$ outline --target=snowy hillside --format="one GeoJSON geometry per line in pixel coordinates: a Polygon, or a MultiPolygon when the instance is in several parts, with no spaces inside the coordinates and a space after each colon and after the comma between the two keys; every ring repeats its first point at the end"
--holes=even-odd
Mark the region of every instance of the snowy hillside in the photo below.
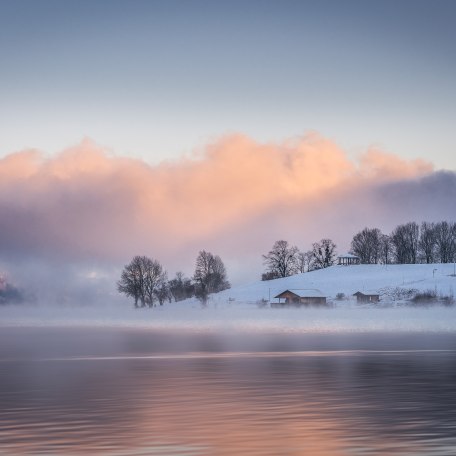
{"type": "Polygon", "coordinates": [[[269,281],[260,281],[246,285],[231,288],[213,296],[213,302],[248,302],[252,303],[264,299],[273,301],[275,296],[287,289],[318,289],[330,300],[335,300],[337,293],[343,293],[346,297],[350,297],[357,291],[380,294],[382,302],[398,300],[399,290],[406,292],[412,289],[420,291],[434,290],[441,295],[456,295],[456,279],[453,264],[415,264],[411,265],[369,265],[333,266],[328,268],[269,281]]]}
{"type": "Polygon", "coordinates": [[[454,264],[436,264],[432,265],[377,265],[335,266],[325,269],[271,281],[260,281],[247,285],[235,287],[212,296],[205,308],[195,298],[148,309],[134,310],[128,298],[121,302],[107,297],[106,302],[93,306],[82,305],[76,306],[36,305],[0,306],[0,327],[11,326],[81,326],[147,328],[151,330],[176,331],[244,332],[249,334],[261,332],[309,333],[334,332],[449,332],[456,333],[456,306],[426,306],[416,307],[404,306],[404,299],[397,299],[398,290],[416,290],[421,291],[434,290],[440,295],[456,295],[456,279],[453,275],[454,264]],[[289,308],[276,308],[257,306],[262,299],[272,298],[287,289],[318,289],[333,305],[329,307],[289,308]],[[380,304],[359,305],[352,296],[356,291],[375,292],[381,295],[380,304]],[[349,299],[335,300],[337,293],[344,293],[349,299]]]}

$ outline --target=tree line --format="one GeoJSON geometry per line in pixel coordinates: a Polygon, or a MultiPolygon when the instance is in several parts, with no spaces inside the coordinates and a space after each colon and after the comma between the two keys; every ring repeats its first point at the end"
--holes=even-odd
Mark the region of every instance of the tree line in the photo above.
{"type": "Polygon", "coordinates": [[[362,264],[374,264],[381,263],[386,264],[447,263],[456,262],[456,223],[445,221],[435,223],[431,222],[422,222],[420,226],[415,222],[410,222],[396,226],[389,235],[384,234],[377,228],[365,228],[354,236],[351,243],[351,253],[358,256],[362,264]]]}
{"type": "Polygon", "coordinates": [[[167,301],[179,301],[196,296],[206,306],[209,294],[221,291],[230,287],[225,267],[220,257],[202,249],[197,256],[194,274],[192,278],[188,278],[181,272],[177,272],[173,279],[168,280],[167,272],[159,262],[146,256],[135,256],[130,263],[124,267],[117,285],[118,291],[133,299],[135,308],[153,307],[158,304],[162,305],[167,301]]]}
{"type": "Polygon", "coordinates": [[[263,261],[266,267],[266,271],[262,275],[262,280],[271,280],[309,271],[328,267],[334,264],[336,259],[336,244],[330,239],[326,238],[312,244],[312,249],[308,251],[302,252],[295,246],[290,245],[286,240],[276,241],[270,251],[265,255],[263,255],[263,261]]]}
{"type": "MultiPolygon", "coordinates": [[[[383,234],[379,228],[365,228],[353,236],[349,253],[359,257],[361,264],[402,264],[431,263],[447,263],[456,262],[456,222],[440,221],[442,222],[422,222],[420,226],[415,222],[410,222],[396,226],[390,234],[383,234]]],[[[295,246],[291,245],[285,240],[276,241],[270,251],[262,257],[266,269],[262,276],[262,280],[269,280],[279,278],[323,268],[333,265],[336,261],[337,256],[335,243],[330,239],[323,239],[319,242],[313,243],[310,250],[302,252],[295,246]]]]}

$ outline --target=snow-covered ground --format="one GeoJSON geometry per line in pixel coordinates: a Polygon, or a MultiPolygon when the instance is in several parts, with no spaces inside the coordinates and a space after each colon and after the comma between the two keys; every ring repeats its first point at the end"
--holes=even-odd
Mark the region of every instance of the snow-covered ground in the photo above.
{"type": "MultiPolygon", "coordinates": [[[[442,295],[456,295],[456,277],[453,276],[455,269],[454,264],[417,264],[413,265],[369,265],[337,266],[275,280],[262,282],[261,281],[227,290],[216,295],[213,299],[220,302],[229,300],[254,302],[262,299],[271,300],[278,294],[287,289],[318,289],[330,300],[335,298],[339,292],[350,298],[357,290],[366,293],[380,293],[383,304],[394,303],[397,289],[407,291],[412,289],[420,291],[435,290],[442,295]]],[[[345,303],[337,303],[338,307],[345,303]]]]}
{"type": "Polygon", "coordinates": [[[28,305],[0,307],[0,326],[54,326],[140,327],[155,330],[251,332],[399,332],[456,332],[456,305],[448,307],[442,306],[416,307],[407,306],[403,299],[394,300],[398,290],[435,290],[442,295],[453,295],[456,290],[456,279],[453,275],[453,265],[436,264],[432,265],[378,265],[338,266],[286,278],[235,287],[212,296],[206,308],[202,308],[197,300],[189,300],[177,303],[168,303],[161,307],[134,310],[128,300],[111,302],[107,299],[105,305],[89,306],[62,306],[28,305]],[[328,308],[288,308],[280,309],[260,306],[260,300],[272,298],[286,289],[309,289],[320,289],[333,306],[328,308]],[[357,291],[382,293],[382,300],[379,306],[358,305],[351,295],[357,291]],[[344,293],[349,299],[335,300],[337,293],[344,293]]]}

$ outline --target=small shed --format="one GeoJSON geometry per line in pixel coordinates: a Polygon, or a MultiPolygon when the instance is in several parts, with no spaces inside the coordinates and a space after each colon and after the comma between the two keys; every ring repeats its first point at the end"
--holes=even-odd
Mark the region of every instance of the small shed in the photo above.
{"type": "Polygon", "coordinates": [[[380,298],[379,294],[373,294],[369,293],[369,294],[358,291],[352,296],[356,296],[358,304],[359,303],[375,303],[379,302],[380,298]]]}
{"type": "Polygon", "coordinates": [[[271,307],[278,307],[291,306],[302,307],[300,306],[326,305],[326,298],[320,290],[314,289],[295,289],[291,290],[287,289],[273,298],[279,301],[271,303],[271,307]]]}
{"type": "Polygon", "coordinates": [[[344,266],[352,265],[356,265],[360,264],[360,259],[358,256],[348,253],[337,257],[339,258],[338,259],[338,265],[346,265],[344,266]]]}

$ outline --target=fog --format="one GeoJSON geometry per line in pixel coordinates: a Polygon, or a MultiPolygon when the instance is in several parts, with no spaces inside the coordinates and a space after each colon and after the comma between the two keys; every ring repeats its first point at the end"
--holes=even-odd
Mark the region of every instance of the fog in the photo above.
{"type": "Polygon", "coordinates": [[[199,333],[233,336],[271,334],[352,334],[367,333],[371,334],[390,333],[451,333],[456,331],[456,306],[374,308],[346,307],[319,309],[260,309],[254,305],[239,303],[235,306],[212,306],[203,309],[198,302],[187,302],[148,309],[133,310],[131,305],[128,301],[95,306],[49,305],[0,306],[0,327],[36,327],[146,329],[152,332],[175,332],[192,334],[199,333]]]}

